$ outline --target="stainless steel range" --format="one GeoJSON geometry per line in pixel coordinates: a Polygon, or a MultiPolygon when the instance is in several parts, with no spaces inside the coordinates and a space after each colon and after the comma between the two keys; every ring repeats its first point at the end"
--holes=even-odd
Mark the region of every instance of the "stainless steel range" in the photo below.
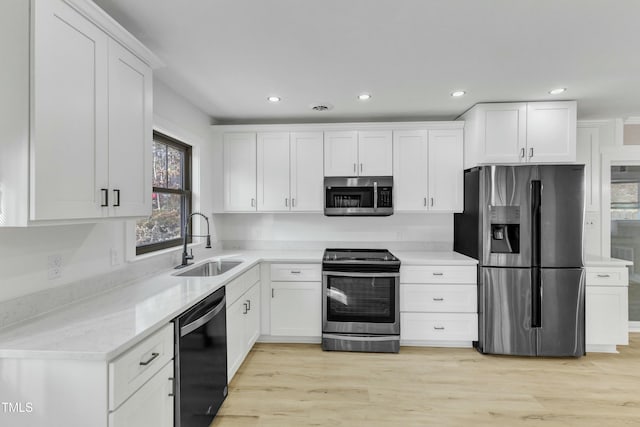
{"type": "Polygon", "coordinates": [[[324,350],[378,352],[398,352],[400,335],[399,302],[399,291],[400,261],[386,249],[325,249],[322,266],[323,278],[323,313],[322,346],[324,350]]]}

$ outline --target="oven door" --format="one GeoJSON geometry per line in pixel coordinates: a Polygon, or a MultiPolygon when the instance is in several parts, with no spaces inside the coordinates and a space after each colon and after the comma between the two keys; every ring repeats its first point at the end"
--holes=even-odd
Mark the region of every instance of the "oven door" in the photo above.
{"type": "Polygon", "coordinates": [[[323,271],[323,333],[396,335],[400,333],[399,310],[399,273],[372,273],[338,272],[323,271]]]}

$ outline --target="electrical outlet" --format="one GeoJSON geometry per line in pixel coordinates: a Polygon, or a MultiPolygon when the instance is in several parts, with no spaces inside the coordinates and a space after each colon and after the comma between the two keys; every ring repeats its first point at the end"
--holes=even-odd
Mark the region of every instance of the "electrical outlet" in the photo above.
{"type": "Polygon", "coordinates": [[[110,250],[111,266],[116,266],[121,264],[120,254],[118,250],[115,248],[111,248],[110,250]]]}
{"type": "Polygon", "coordinates": [[[58,254],[53,254],[48,257],[48,273],[47,275],[49,280],[57,279],[62,276],[62,255],[58,254]]]}

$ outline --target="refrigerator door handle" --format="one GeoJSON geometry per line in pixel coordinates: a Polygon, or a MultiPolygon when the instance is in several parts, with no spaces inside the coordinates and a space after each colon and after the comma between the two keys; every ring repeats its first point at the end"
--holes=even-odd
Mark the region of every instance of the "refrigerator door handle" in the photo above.
{"type": "Polygon", "coordinates": [[[540,180],[532,180],[530,185],[531,209],[531,267],[541,267],[541,212],[542,184],[540,180]]]}
{"type": "Polygon", "coordinates": [[[535,267],[531,269],[531,296],[532,300],[531,305],[531,328],[540,328],[542,319],[541,320],[542,306],[542,285],[541,272],[539,268],[535,267]]]}

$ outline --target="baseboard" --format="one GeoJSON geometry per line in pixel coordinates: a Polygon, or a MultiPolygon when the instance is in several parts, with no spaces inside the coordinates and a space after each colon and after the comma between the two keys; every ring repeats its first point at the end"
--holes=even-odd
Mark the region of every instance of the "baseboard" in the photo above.
{"type": "Polygon", "coordinates": [[[400,343],[401,346],[408,346],[431,347],[440,347],[463,348],[472,348],[472,341],[449,341],[427,340],[424,341],[420,340],[401,340],[400,343]]]}
{"type": "Polygon", "coordinates": [[[261,335],[258,340],[258,342],[265,343],[292,343],[315,344],[321,344],[321,337],[309,337],[287,336],[279,336],[265,335],[261,335]]]}
{"type": "Polygon", "coordinates": [[[639,332],[640,332],[640,321],[630,321],[629,324],[629,332],[634,332],[632,333],[639,332]]]}
{"type": "Polygon", "coordinates": [[[587,345],[586,346],[586,353],[619,353],[617,349],[615,344],[607,345],[589,344],[587,345]]]}

